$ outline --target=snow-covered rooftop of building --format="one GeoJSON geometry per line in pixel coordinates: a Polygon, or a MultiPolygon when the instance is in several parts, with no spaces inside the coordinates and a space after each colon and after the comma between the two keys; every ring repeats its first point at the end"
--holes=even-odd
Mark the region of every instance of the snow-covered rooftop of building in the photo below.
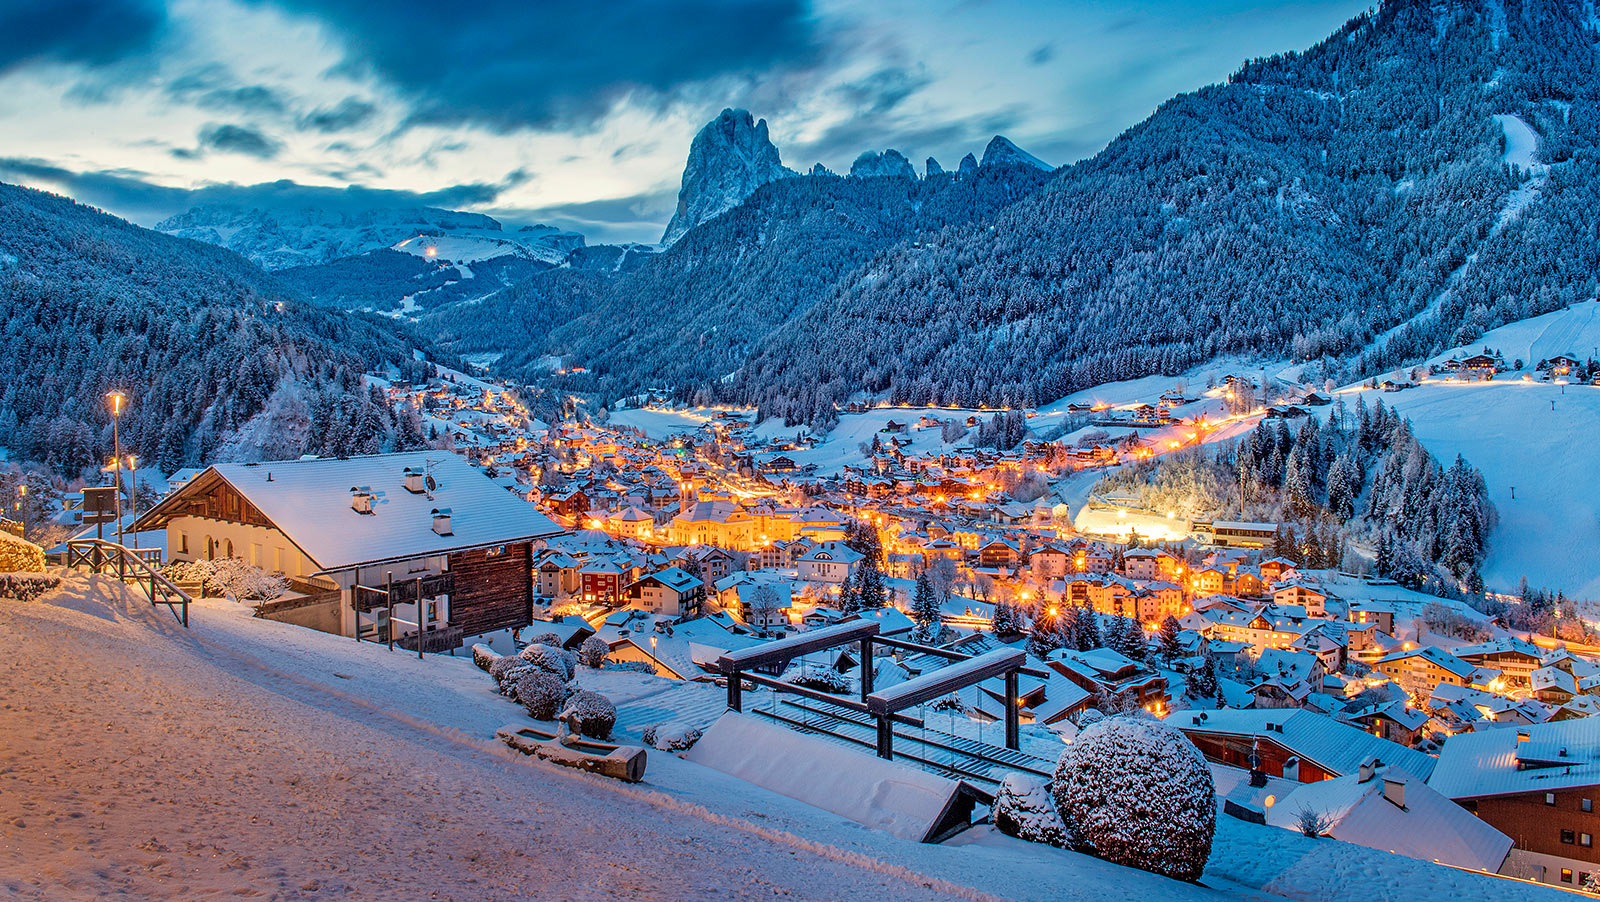
{"type": "Polygon", "coordinates": [[[424,451],[335,459],[216,464],[146,514],[141,521],[182,515],[186,497],[205,489],[211,472],[224,479],[326,572],[346,569],[358,565],[417,558],[456,550],[557,535],[563,530],[532,505],[509,494],[457,454],[424,451]],[[406,489],[405,472],[409,468],[431,476],[435,487],[428,493],[414,493],[406,489]],[[352,489],[360,487],[372,494],[371,514],[358,513],[352,506],[352,489]],[[434,511],[449,510],[449,535],[435,532],[434,511]]]}
{"type": "Polygon", "coordinates": [[[1600,784],[1600,718],[1591,717],[1542,724],[1476,731],[1453,736],[1446,742],[1428,785],[1454,800],[1540,791],[1555,791],[1570,787],[1600,784]]]}

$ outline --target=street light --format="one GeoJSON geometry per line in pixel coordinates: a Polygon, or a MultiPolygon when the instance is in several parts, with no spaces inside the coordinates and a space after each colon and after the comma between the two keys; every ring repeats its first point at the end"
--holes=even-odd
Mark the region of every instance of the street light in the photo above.
{"type": "MultiPolygon", "coordinates": [[[[127,462],[130,473],[130,498],[131,512],[130,520],[136,521],[137,517],[137,455],[128,455],[127,462]]],[[[137,551],[137,531],[133,531],[133,548],[137,551]]]]}
{"type": "Polygon", "coordinates": [[[119,390],[112,390],[105,396],[110,403],[113,416],[115,508],[117,520],[118,545],[123,544],[123,532],[120,473],[121,461],[119,427],[120,415],[126,403],[126,394],[119,390]]]}

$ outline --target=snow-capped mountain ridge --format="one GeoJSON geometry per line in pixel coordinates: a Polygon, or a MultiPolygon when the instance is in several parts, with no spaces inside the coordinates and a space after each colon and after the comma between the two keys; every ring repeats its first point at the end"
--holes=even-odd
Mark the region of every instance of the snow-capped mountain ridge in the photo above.
{"type": "Polygon", "coordinates": [[[266,209],[232,205],[202,205],[157,223],[158,231],[228,248],[269,270],[324,263],[386,247],[398,247],[412,253],[426,253],[427,248],[448,239],[453,243],[453,260],[479,260],[508,255],[556,264],[584,242],[583,235],[540,224],[507,233],[496,219],[483,214],[426,207],[400,207],[345,211],[308,207],[266,209]]]}

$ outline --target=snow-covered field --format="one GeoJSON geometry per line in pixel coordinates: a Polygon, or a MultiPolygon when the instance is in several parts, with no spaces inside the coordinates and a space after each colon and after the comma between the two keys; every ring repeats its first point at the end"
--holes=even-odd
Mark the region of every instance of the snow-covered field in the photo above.
{"type": "Polygon", "coordinates": [[[660,441],[669,439],[677,435],[691,435],[704,424],[711,420],[716,411],[708,409],[629,408],[610,411],[608,425],[641,429],[649,439],[660,441]]]}
{"type": "MultiPolygon", "coordinates": [[[[1381,395],[1382,400],[1411,420],[1417,437],[1445,466],[1459,453],[1482,472],[1500,521],[1492,536],[1483,576],[1488,587],[1511,591],[1525,574],[1533,585],[1565,590],[1569,595],[1588,599],[1600,597],[1600,568],[1585,550],[1600,547],[1600,450],[1596,444],[1596,424],[1600,424],[1600,387],[1511,382],[1477,383],[1429,382],[1408,391],[1381,395]]],[[[1380,396],[1369,392],[1369,404],[1380,396]]]]}
{"type": "MultiPolygon", "coordinates": [[[[1066,851],[1024,843],[980,826],[941,846],[903,841],[673,756],[651,751],[646,784],[629,786],[523,758],[491,739],[495,727],[526,720],[465,657],[413,655],[250,617],[247,608],[216,600],[197,605],[187,632],[109,579],[76,577],[37,603],[0,603],[0,632],[10,638],[0,668],[0,896],[23,899],[217,897],[503,899],[515,898],[1096,899],[1295,899],[1303,902],[1477,900],[1544,897],[1536,890],[1362,848],[1223,818],[1204,886],[1182,884],[1066,851]]],[[[620,701],[623,739],[681,710],[716,709],[715,689],[629,674],[585,671],[578,679],[620,701]]]]}

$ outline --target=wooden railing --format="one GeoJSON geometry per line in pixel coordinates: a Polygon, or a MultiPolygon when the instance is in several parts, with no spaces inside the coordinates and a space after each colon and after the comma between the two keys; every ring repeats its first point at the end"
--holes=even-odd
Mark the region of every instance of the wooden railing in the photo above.
{"type": "Polygon", "coordinates": [[[115,574],[119,580],[137,585],[144,590],[152,605],[166,605],[175,618],[187,629],[189,622],[189,607],[192,597],[154,567],[144,553],[104,539],[78,539],[67,542],[66,566],[86,568],[97,574],[115,574]]]}

